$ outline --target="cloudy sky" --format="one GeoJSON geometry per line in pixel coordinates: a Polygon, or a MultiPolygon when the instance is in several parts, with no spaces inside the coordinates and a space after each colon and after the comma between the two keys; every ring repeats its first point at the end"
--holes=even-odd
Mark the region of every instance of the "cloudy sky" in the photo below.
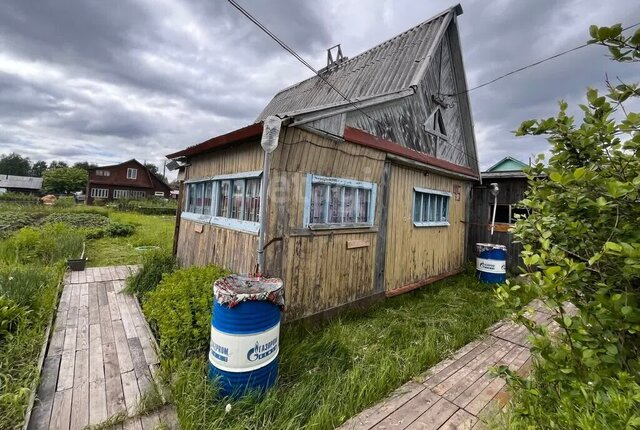
{"type": "MultiPolygon", "coordinates": [[[[88,161],[103,164],[133,158],[162,163],[165,154],[252,123],[277,90],[310,76],[310,72],[223,0],[60,0],[54,1],[4,0],[0,17],[0,153],[17,152],[34,160],[88,161]]],[[[468,84],[471,88],[509,71],[586,41],[590,24],[608,25],[619,22],[625,26],[640,22],[640,4],[635,0],[582,1],[462,0],[464,12],[459,21],[468,84]]],[[[481,167],[486,168],[507,154],[526,161],[531,154],[546,150],[546,142],[538,138],[515,139],[512,132],[522,120],[554,115],[560,97],[576,107],[588,85],[602,86],[605,74],[628,81],[640,81],[640,66],[612,64],[603,48],[590,46],[470,93],[481,167]]],[[[340,42],[345,55],[351,57],[453,5],[450,1],[378,0],[276,0],[238,0],[247,9],[311,63],[320,68],[326,60],[326,48],[340,42]]]]}

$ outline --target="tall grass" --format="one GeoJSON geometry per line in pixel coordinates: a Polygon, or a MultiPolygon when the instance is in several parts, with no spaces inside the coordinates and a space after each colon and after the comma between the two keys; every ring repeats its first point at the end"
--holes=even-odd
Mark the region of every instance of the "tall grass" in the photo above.
{"type": "Polygon", "coordinates": [[[11,267],[0,267],[0,296],[7,296],[29,311],[27,317],[20,319],[17,326],[10,336],[0,340],[0,429],[20,429],[22,425],[30,396],[32,384],[39,378],[37,365],[47,326],[53,313],[57,295],[57,286],[61,279],[64,267],[61,263],[47,268],[41,266],[11,267]]]}
{"type": "Polygon", "coordinates": [[[42,228],[24,227],[16,233],[0,243],[0,264],[8,265],[15,264],[37,264],[50,265],[57,261],[69,258],[77,258],[81,254],[83,242],[85,237],[82,231],[75,229],[64,223],[45,224],[42,228]]]}
{"type": "Polygon", "coordinates": [[[284,327],[281,338],[279,382],[263,399],[247,398],[238,401],[218,398],[216,391],[206,379],[206,353],[189,359],[163,362],[164,373],[172,390],[182,429],[332,429],[367,407],[379,401],[396,388],[427,369],[457,349],[483,333],[486,328],[504,315],[495,307],[492,288],[477,282],[470,273],[439,282],[416,292],[391,299],[363,313],[349,315],[322,326],[295,323],[284,327]],[[224,413],[228,402],[232,405],[232,413],[224,413]]]}

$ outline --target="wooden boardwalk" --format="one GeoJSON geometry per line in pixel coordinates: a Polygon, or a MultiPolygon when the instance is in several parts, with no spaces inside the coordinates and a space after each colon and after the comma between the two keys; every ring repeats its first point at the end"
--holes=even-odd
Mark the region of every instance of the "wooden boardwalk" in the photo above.
{"type": "MultiPolygon", "coordinates": [[[[152,377],[158,364],[154,340],[136,299],[122,291],[126,277],[136,270],[136,266],[114,266],[108,267],[90,268],[82,272],[71,272],[65,276],[65,283],[45,359],[36,401],[28,424],[29,429],[73,430],[100,423],[118,413],[125,411],[131,416],[135,413],[141,393],[145,393],[152,385],[152,377]]],[[[145,430],[155,428],[161,421],[173,419],[169,414],[163,412],[129,420],[115,428],[145,430]]]]}
{"type": "MultiPolygon", "coordinates": [[[[504,320],[489,329],[489,336],[466,345],[449,358],[437,364],[420,377],[402,386],[383,402],[368,409],[344,423],[339,430],[402,429],[475,429],[486,428],[485,419],[505,405],[509,399],[504,380],[491,376],[490,369],[494,366],[507,365],[513,370],[526,375],[531,365],[531,357],[526,327],[504,320]]],[[[541,324],[549,325],[552,330],[558,329],[550,310],[545,308],[537,301],[531,304],[536,310],[528,317],[541,324]]]]}

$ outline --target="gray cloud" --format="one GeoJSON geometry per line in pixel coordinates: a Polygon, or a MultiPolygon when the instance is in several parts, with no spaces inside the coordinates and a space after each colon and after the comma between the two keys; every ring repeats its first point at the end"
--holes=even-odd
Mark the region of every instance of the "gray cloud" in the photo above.
{"type": "MultiPolygon", "coordinates": [[[[252,122],[275,92],[311,74],[225,1],[123,0],[117,2],[60,0],[55,2],[8,0],[0,16],[0,152],[16,151],[35,159],[69,158],[107,164],[130,158],[160,162],[167,153],[252,122]]],[[[631,0],[601,1],[495,1],[470,0],[463,2],[464,14],[458,18],[468,80],[472,87],[523,65],[586,41],[588,24],[630,23],[640,20],[640,7],[631,0]]],[[[634,66],[612,64],[600,47],[588,47],[470,93],[481,164],[485,168],[507,154],[526,160],[529,154],[546,150],[546,141],[538,138],[515,139],[511,133],[523,119],[551,116],[557,111],[557,100],[563,98],[576,107],[588,85],[602,86],[605,73],[630,81],[640,81],[640,74],[634,66]]],[[[327,47],[340,42],[346,55],[353,56],[452,5],[448,1],[418,2],[407,0],[301,2],[293,0],[263,1],[244,0],[240,3],[313,64],[321,68],[327,47]]]]}

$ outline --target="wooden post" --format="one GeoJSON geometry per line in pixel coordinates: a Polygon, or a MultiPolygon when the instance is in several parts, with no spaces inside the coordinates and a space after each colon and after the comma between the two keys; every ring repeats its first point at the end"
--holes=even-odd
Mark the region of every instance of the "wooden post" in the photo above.
{"type": "Polygon", "coordinates": [[[184,180],[180,180],[179,184],[178,205],[176,211],[176,218],[174,231],[173,246],[172,252],[175,257],[177,255],[178,239],[179,238],[180,222],[181,218],[180,217],[182,210],[184,194],[184,180]]]}

